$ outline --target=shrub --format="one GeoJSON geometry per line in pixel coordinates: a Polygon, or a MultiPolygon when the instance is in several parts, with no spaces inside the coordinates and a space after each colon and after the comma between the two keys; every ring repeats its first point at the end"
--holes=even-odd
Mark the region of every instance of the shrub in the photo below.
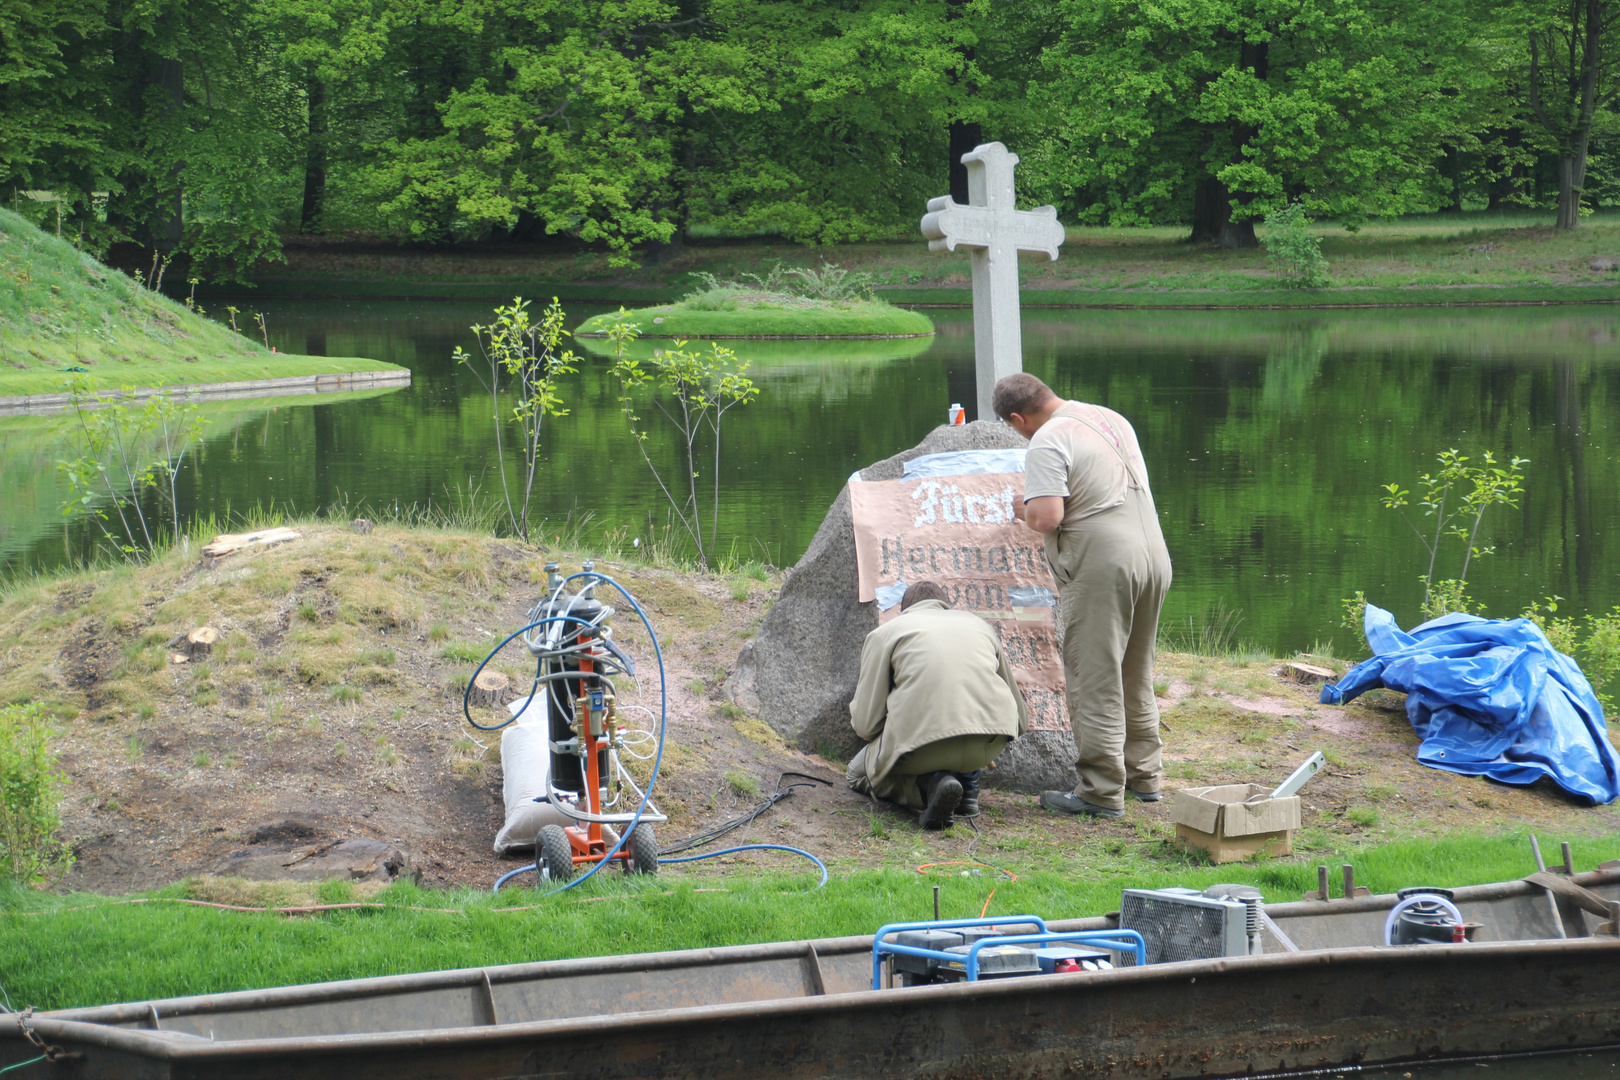
{"type": "Polygon", "coordinates": [[[1306,289],[1322,288],[1328,285],[1327,262],[1321,251],[1320,237],[1310,229],[1312,223],[1302,204],[1293,203],[1265,217],[1267,232],[1263,240],[1271,261],[1283,278],[1287,287],[1306,289]]]}
{"type": "Polygon", "coordinates": [[[72,864],[71,845],[53,838],[61,823],[60,811],[63,782],[50,747],[45,708],[35,704],[0,707],[0,876],[22,881],[46,880],[63,874],[72,864]]]}
{"type": "Polygon", "coordinates": [[[823,260],[819,268],[798,267],[786,268],[778,260],[764,275],[741,273],[732,278],[721,278],[711,273],[698,271],[691,274],[703,286],[683,297],[682,304],[692,310],[721,311],[737,310],[739,303],[759,300],[772,295],[836,303],[847,303],[872,298],[872,288],[878,279],[866,271],[851,271],[823,260]]]}

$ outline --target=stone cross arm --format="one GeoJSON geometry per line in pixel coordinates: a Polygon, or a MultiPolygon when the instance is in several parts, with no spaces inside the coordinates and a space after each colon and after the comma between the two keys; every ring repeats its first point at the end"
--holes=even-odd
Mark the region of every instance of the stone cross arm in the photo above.
{"type": "Polygon", "coordinates": [[[920,230],[930,242],[930,251],[953,251],[959,246],[1010,256],[1016,262],[1016,250],[1041,252],[1054,261],[1066,236],[1053,206],[1044,206],[1031,211],[1016,210],[1014,170],[1020,159],[999,142],[980,145],[960,158],[968,173],[969,203],[964,206],[947,195],[930,200],[920,230]]]}
{"type": "Polygon", "coordinates": [[[1065,229],[1058,221],[1056,208],[1048,205],[1029,211],[1001,211],[987,207],[958,204],[949,195],[930,199],[927,213],[921,221],[921,231],[929,241],[929,251],[954,251],[958,246],[985,249],[1001,243],[1014,250],[1040,252],[1054,262],[1059,256],[1058,248],[1065,240],[1065,229]]]}

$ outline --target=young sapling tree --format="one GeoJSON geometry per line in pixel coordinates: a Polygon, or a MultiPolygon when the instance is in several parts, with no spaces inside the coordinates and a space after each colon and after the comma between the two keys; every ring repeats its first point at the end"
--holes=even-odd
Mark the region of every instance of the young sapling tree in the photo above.
{"type": "Polygon", "coordinates": [[[69,483],[69,496],[62,506],[63,516],[85,516],[100,527],[103,537],[132,561],[142,561],[150,556],[166,536],[177,541],[183,532],[178,499],[178,477],[191,445],[206,424],[194,400],[179,400],[167,392],[155,394],[141,404],[134,398],[134,388],[126,386],[121,394],[94,395],[84,380],[76,377],[70,385],[72,417],[67,429],[67,440],[76,456],[59,460],[57,466],[69,483]],[[155,491],[167,513],[169,527],[166,534],[162,520],[150,518],[142,497],[148,490],[155,491]],[[116,531],[111,524],[113,514],[119,519],[116,531]]]}
{"type": "Polygon", "coordinates": [[[1493,554],[1494,546],[1478,546],[1479,529],[1485,514],[1492,506],[1517,507],[1517,497],[1522,493],[1523,467],[1530,459],[1515,456],[1504,466],[1487,450],[1477,466],[1453,448],[1438,454],[1439,470],[1419,476],[1422,493],[1416,503],[1434,523],[1432,535],[1420,529],[1402,509],[1409,505],[1412,492],[1394,483],[1383,485],[1382,503],[1386,508],[1400,510],[1430,555],[1424,576],[1422,614],[1425,621],[1452,612],[1467,611],[1471,604],[1464,591],[1472,558],[1493,554]],[[1440,550],[1448,536],[1465,541],[1461,569],[1456,578],[1434,579],[1440,550]]]}
{"type": "Polygon", "coordinates": [[[0,707],[0,878],[21,882],[55,881],[73,865],[72,845],[53,837],[60,825],[63,779],[51,748],[45,708],[37,704],[16,704],[0,707]]]}
{"type": "Polygon", "coordinates": [[[530,317],[529,302],[517,296],[511,305],[497,308],[493,324],[472,326],[481,353],[477,357],[456,346],[452,359],[473,371],[490,395],[504,500],[512,532],[527,542],[530,538],[529,515],[539,456],[541,432],[546,418],[567,415],[558,387],[558,378],[577,371],[575,353],[558,349],[569,332],[564,329],[565,313],[555,297],[536,322],[530,317]],[[521,493],[514,494],[505,467],[503,432],[507,423],[516,424],[521,437],[521,493]],[[502,389],[516,398],[508,413],[503,417],[501,402],[502,389]]]}
{"type": "Polygon", "coordinates": [[[721,435],[724,416],[733,408],[752,402],[760,391],[746,373],[750,363],[739,360],[733,350],[711,343],[707,353],[686,349],[688,342],[676,339],[673,349],[656,349],[649,360],[631,358],[627,348],[639,334],[639,326],[621,317],[608,326],[607,333],[614,357],[611,372],[620,384],[620,403],[636,444],[654,477],[695,548],[700,565],[707,570],[715,559],[719,516],[721,435]],[[650,391],[653,403],[674,428],[679,438],[686,477],[673,492],[647,451],[647,433],[636,410],[635,397],[643,389],[650,391]],[[703,523],[698,462],[698,440],[706,429],[713,438],[713,453],[710,492],[712,510],[707,532],[703,523]]]}
{"type": "Polygon", "coordinates": [[[1266,216],[1265,221],[1267,231],[1262,241],[1267,249],[1270,260],[1282,274],[1285,283],[1289,288],[1312,289],[1325,287],[1330,283],[1326,260],[1321,251],[1320,238],[1310,227],[1312,223],[1301,203],[1293,203],[1266,216]]]}

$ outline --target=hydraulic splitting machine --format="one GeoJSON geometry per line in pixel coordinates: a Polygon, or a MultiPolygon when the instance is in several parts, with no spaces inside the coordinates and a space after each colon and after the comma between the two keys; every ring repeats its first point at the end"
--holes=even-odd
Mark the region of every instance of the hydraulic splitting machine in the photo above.
{"type": "Polygon", "coordinates": [[[518,635],[537,664],[529,697],[514,719],[530,716],[536,707],[549,727],[550,751],[549,799],[553,807],[576,824],[543,826],[534,845],[541,875],[558,884],[571,880],[577,866],[601,862],[618,842],[613,826],[633,827],[614,857],[628,873],[655,874],[659,865],[654,823],[666,821],[620,762],[619,752],[626,747],[626,727],[619,716],[614,676],[635,677],[633,660],[612,640],[612,608],[592,595],[601,579],[590,562],[584,562],[579,591],[568,594],[557,563],[547,563],[547,595],[528,613],[527,625],[518,635]]]}

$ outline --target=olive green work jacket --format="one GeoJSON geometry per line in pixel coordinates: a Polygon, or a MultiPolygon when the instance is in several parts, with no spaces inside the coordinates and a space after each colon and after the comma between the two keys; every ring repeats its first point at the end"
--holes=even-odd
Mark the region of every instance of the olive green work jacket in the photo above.
{"type": "Polygon", "coordinates": [[[870,633],[864,642],[857,688],[849,709],[854,732],[867,742],[867,774],[875,780],[889,774],[903,755],[930,743],[959,735],[1022,735],[1028,728],[1027,709],[995,630],[975,614],[949,609],[941,600],[922,600],[870,633]]]}

